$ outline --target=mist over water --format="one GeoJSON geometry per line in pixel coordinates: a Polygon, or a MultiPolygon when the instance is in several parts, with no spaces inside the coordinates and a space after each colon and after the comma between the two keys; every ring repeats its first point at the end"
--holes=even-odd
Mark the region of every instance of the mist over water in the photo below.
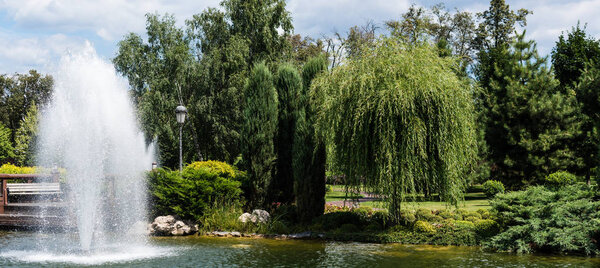
{"type": "MultiPolygon", "coordinates": [[[[52,100],[48,106],[43,109],[41,114],[37,157],[39,166],[64,168],[66,172],[68,213],[65,217],[71,219],[73,224],[77,226],[80,248],[84,251],[92,250],[116,244],[141,245],[147,243],[144,231],[146,219],[146,186],[143,173],[151,168],[154,154],[152,148],[147,148],[144,137],[139,128],[135,111],[129,95],[127,81],[117,74],[112,64],[98,57],[92,46],[88,45],[83,51],[63,56],[54,75],[55,85],[52,100]]],[[[58,245],[47,245],[52,248],[58,245]]]]}

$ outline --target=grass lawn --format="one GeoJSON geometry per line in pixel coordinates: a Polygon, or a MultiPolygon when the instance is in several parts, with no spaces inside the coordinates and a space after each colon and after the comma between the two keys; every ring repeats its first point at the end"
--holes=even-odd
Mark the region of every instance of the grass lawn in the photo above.
{"type": "MultiPolygon", "coordinates": [[[[474,211],[481,208],[488,209],[490,208],[489,202],[483,193],[479,192],[475,193],[465,193],[465,201],[459,203],[458,208],[474,211]]],[[[419,201],[415,202],[407,202],[403,204],[403,208],[410,209],[424,208],[431,209],[454,209],[453,207],[449,207],[445,202],[433,201],[419,201]]],[[[343,201],[347,195],[344,192],[344,186],[336,185],[332,185],[332,190],[326,194],[326,202],[337,201],[343,201]]],[[[368,201],[359,203],[362,206],[367,206],[375,208],[385,208],[384,203],[379,201],[368,201]]],[[[348,193],[348,201],[351,201],[352,194],[348,193]]],[[[358,198],[362,198],[363,196],[359,194],[353,194],[358,198]]]]}

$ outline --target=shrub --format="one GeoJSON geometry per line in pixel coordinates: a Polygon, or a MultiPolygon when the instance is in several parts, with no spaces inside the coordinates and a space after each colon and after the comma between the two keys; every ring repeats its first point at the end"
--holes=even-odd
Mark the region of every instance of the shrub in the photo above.
{"type": "Polygon", "coordinates": [[[472,230],[475,228],[475,224],[473,222],[469,221],[458,220],[453,222],[453,225],[459,228],[467,229],[472,230]]]}
{"type": "Polygon", "coordinates": [[[575,175],[568,172],[563,171],[559,171],[551,174],[547,176],[544,180],[546,184],[552,187],[562,187],[568,185],[574,184],[576,181],[576,177],[575,175]]]}
{"type": "Polygon", "coordinates": [[[452,219],[454,218],[453,214],[447,211],[443,211],[439,213],[438,216],[442,217],[444,219],[452,219]]]}
{"type": "Polygon", "coordinates": [[[287,224],[283,223],[284,222],[277,220],[275,220],[269,223],[267,228],[269,233],[280,234],[288,234],[290,233],[290,229],[287,224]]]}
{"type": "Polygon", "coordinates": [[[431,210],[426,209],[422,208],[416,209],[415,216],[417,220],[426,221],[430,221],[432,218],[433,220],[434,215],[431,210]]]}
{"type": "Polygon", "coordinates": [[[340,227],[344,224],[352,224],[356,226],[362,226],[363,222],[362,218],[359,214],[351,212],[331,212],[333,213],[328,213],[318,217],[313,220],[313,225],[320,224],[323,230],[327,231],[335,229],[340,227]]]}
{"type": "Polygon", "coordinates": [[[478,208],[477,213],[480,214],[482,219],[489,219],[491,216],[490,212],[488,210],[484,209],[479,209],[478,208]]]}
{"type": "Polygon", "coordinates": [[[497,221],[504,230],[483,245],[489,248],[504,251],[509,251],[522,253],[543,251],[544,252],[571,253],[593,255],[600,254],[597,241],[600,241],[599,225],[600,221],[600,202],[592,188],[586,185],[568,185],[554,191],[542,186],[536,186],[530,187],[523,191],[517,191],[497,195],[491,202],[492,207],[496,212],[497,221]]]}
{"type": "Polygon", "coordinates": [[[414,231],[418,232],[423,233],[431,234],[436,233],[435,227],[431,224],[425,221],[417,220],[419,221],[416,221],[413,227],[414,231]]]}
{"type": "Polygon", "coordinates": [[[481,186],[483,186],[483,190],[485,194],[488,198],[493,198],[496,194],[505,192],[505,188],[502,182],[494,180],[488,180],[481,186]]]}
{"type": "Polygon", "coordinates": [[[400,223],[405,226],[407,226],[411,225],[417,220],[415,215],[412,211],[406,210],[402,210],[400,217],[400,223]]]}
{"type": "Polygon", "coordinates": [[[387,211],[380,210],[373,212],[373,213],[371,217],[371,222],[374,223],[375,223],[383,227],[384,228],[389,227],[389,226],[391,222],[389,217],[389,213],[387,211]]]}
{"type": "Polygon", "coordinates": [[[361,216],[362,219],[365,220],[373,214],[373,209],[370,207],[367,206],[363,206],[352,210],[352,212],[353,212],[361,216]]]}
{"type": "Polygon", "coordinates": [[[475,231],[480,237],[484,238],[488,238],[494,236],[499,233],[500,229],[500,228],[499,224],[495,221],[490,219],[485,219],[487,220],[481,220],[476,223],[475,222],[474,228],[475,226],[475,231]]]}
{"type": "Polygon", "coordinates": [[[356,233],[360,232],[360,230],[356,225],[349,223],[344,223],[346,224],[342,224],[339,228],[334,231],[337,233],[356,233]]]}
{"type": "Polygon", "coordinates": [[[326,193],[329,193],[333,191],[333,189],[332,185],[327,184],[326,187],[326,193]]]}
{"type": "Polygon", "coordinates": [[[384,229],[383,226],[378,223],[374,222],[371,223],[365,227],[365,231],[370,232],[375,232],[382,231],[384,229]]]}
{"type": "Polygon", "coordinates": [[[148,175],[152,204],[151,211],[153,216],[173,214],[189,220],[197,220],[203,216],[204,212],[208,209],[210,204],[216,203],[240,201],[240,196],[242,192],[240,188],[241,182],[234,178],[239,178],[238,174],[217,171],[204,165],[194,163],[187,166],[181,174],[177,171],[172,171],[160,168],[149,172],[148,175]]]}

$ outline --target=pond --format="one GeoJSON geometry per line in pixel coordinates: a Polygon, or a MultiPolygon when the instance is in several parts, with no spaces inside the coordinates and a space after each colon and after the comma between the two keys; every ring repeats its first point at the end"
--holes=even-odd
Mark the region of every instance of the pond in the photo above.
{"type": "Polygon", "coordinates": [[[216,266],[239,267],[419,267],[594,267],[600,266],[600,258],[591,258],[572,256],[519,255],[481,252],[477,247],[436,246],[387,244],[346,243],[337,242],[234,238],[189,237],[173,238],[152,238],[147,246],[133,248],[122,245],[118,246],[121,250],[108,252],[62,253],[36,250],[36,244],[42,244],[44,240],[77,239],[73,234],[41,234],[29,232],[0,232],[0,267],[68,267],[101,265],[103,267],[212,267],[216,266]]]}

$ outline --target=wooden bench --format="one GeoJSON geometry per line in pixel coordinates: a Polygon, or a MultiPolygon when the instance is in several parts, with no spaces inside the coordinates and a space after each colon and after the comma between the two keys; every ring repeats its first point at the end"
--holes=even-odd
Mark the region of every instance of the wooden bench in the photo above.
{"type": "Polygon", "coordinates": [[[8,203],[8,195],[14,195],[18,196],[27,195],[39,195],[60,194],[61,192],[59,181],[59,176],[58,172],[54,172],[51,174],[0,174],[0,192],[3,196],[0,200],[0,214],[4,214],[4,208],[8,203]],[[9,180],[24,180],[28,183],[7,183],[9,180]],[[34,180],[40,180],[47,179],[50,178],[52,182],[39,182],[33,183],[34,180]]]}
{"type": "Polygon", "coordinates": [[[60,188],[60,183],[7,183],[7,192],[8,196],[17,195],[53,195],[61,193],[60,188]]]}

